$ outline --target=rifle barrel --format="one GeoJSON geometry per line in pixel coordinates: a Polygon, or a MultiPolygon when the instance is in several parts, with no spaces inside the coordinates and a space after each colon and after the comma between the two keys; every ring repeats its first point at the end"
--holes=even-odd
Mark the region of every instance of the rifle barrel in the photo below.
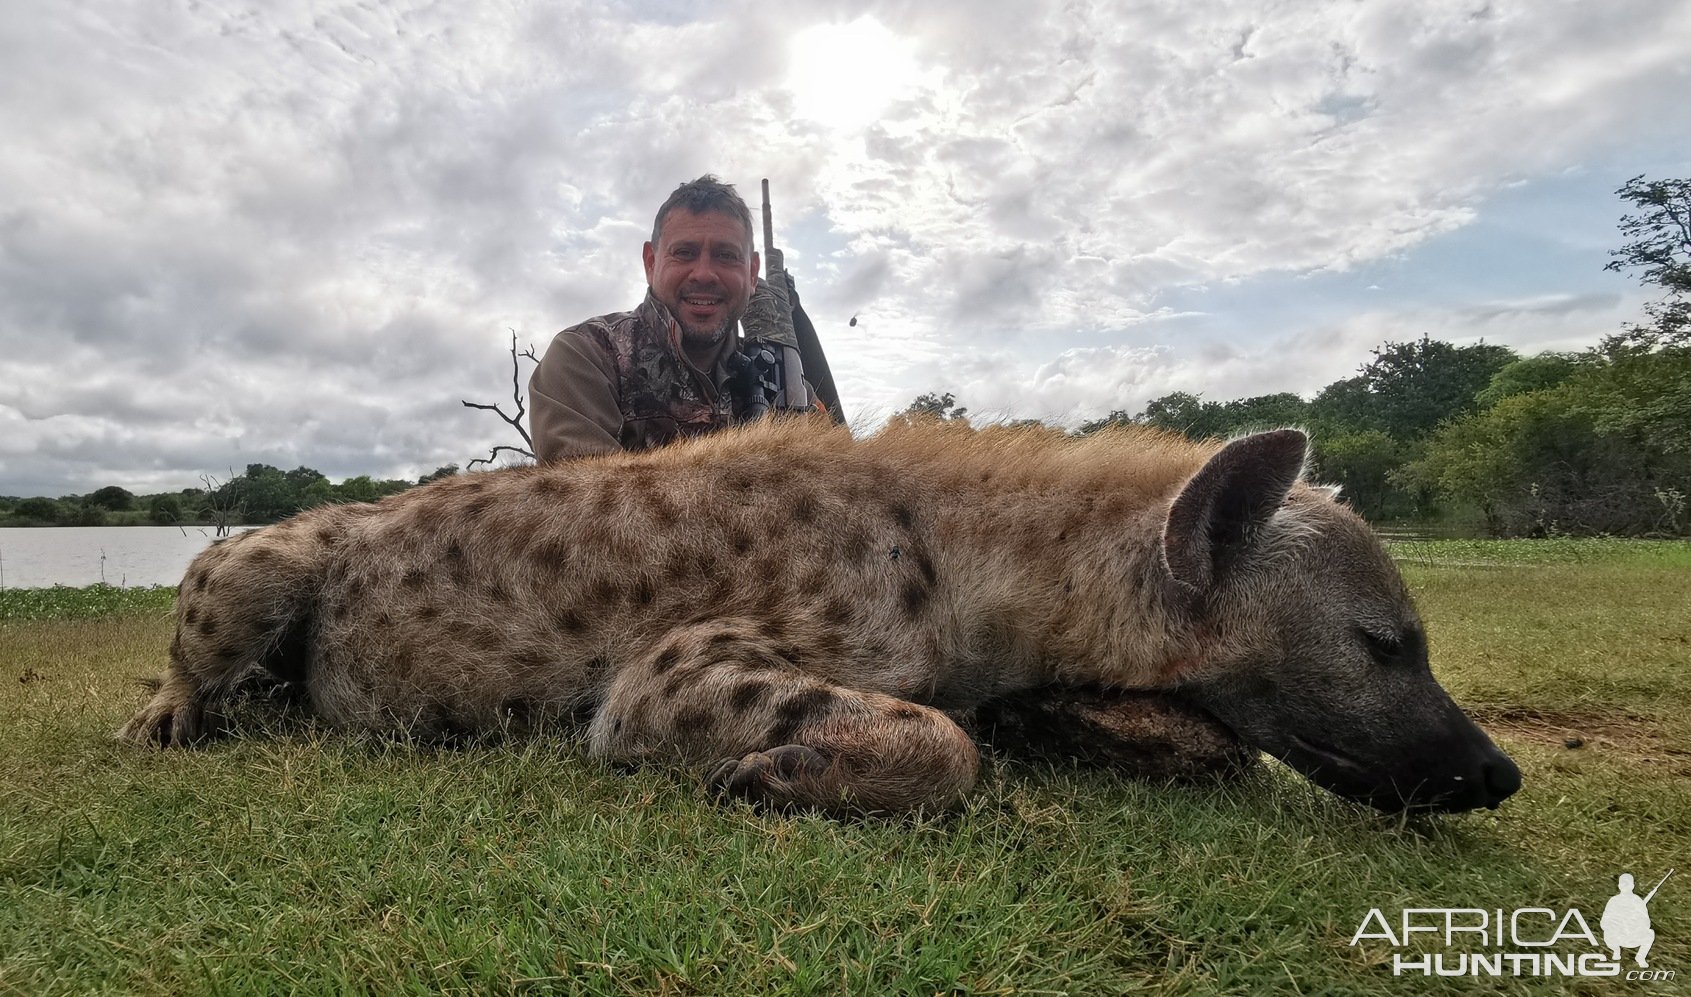
{"type": "Polygon", "coordinates": [[[765,177],[762,181],[762,205],[763,245],[766,269],[766,278],[769,274],[769,253],[773,245],[772,211],[770,202],[769,185],[769,180],[765,177]]]}
{"type": "Polygon", "coordinates": [[[1675,870],[1671,867],[1668,871],[1650,892],[1644,897],[1644,903],[1648,904],[1668,878],[1672,875],[1675,870]]]}

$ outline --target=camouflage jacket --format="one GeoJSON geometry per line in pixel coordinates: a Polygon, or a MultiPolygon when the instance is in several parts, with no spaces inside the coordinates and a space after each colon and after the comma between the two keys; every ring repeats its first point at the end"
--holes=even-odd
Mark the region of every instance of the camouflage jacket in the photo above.
{"type": "Polygon", "coordinates": [[[700,371],[682,354],[679,327],[666,308],[649,293],[636,310],[595,317],[557,334],[530,380],[531,435],[539,461],[655,447],[679,437],[697,435],[729,425],[739,417],[726,366],[733,346],[726,343],[711,371],[700,371]]]}

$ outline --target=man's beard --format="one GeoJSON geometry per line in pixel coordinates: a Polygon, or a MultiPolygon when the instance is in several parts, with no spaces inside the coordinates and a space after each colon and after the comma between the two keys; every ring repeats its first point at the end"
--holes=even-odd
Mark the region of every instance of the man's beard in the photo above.
{"type": "Polygon", "coordinates": [[[699,349],[706,349],[717,346],[725,340],[738,318],[730,318],[726,321],[712,328],[694,328],[678,321],[681,328],[681,338],[684,346],[699,349]]]}

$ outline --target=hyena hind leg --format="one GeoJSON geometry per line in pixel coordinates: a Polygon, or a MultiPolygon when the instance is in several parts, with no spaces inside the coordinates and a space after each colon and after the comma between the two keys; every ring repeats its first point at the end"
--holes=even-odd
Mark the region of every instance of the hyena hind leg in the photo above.
{"type": "Polygon", "coordinates": [[[307,614],[295,595],[298,573],[276,569],[285,563],[271,551],[270,539],[261,533],[247,535],[206,550],[191,564],[178,596],[176,626],[169,653],[170,663],[153,696],[116,735],[122,740],[140,745],[184,746],[225,731],[224,706],[255,680],[267,678],[285,683],[301,680],[308,630],[307,614]]]}
{"type": "Polygon", "coordinates": [[[166,747],[184,745],[200,739],[205,735],[207,713],[204,702],[196,697],[194,685],[182,671],[173,667],[159,683],[153,696],[117,733],[118,739],[134,744],[153,744],[166,747]]]}
{"type": "Polygon", "coordinates": [[[590,726],[589,751],[598,758],[615,762],[681,761],[703,769],[713,792],[778,808],[873,813],[894,813],[951,807],[973,786],[978,774],[978,750],[961,728],[940,712],[877,693],[852,690],[798,671],[748,628],[726,621],[696,625],[669,636],[652,654],[620,671],[590,726]]]}

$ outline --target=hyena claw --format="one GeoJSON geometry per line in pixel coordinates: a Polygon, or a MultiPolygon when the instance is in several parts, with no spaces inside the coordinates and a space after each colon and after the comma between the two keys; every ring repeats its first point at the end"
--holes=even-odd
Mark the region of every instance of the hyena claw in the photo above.
{"type": "Polygon", "coordinates": [[[707,782],[713,796],[744,799],[750,802],[782,807],[808,804],[825,797],[833,762],[823,753],[804,745],[786,744],[763,751],[753,752],[740,759],[725,759],[714,768],[707,782]]]}

